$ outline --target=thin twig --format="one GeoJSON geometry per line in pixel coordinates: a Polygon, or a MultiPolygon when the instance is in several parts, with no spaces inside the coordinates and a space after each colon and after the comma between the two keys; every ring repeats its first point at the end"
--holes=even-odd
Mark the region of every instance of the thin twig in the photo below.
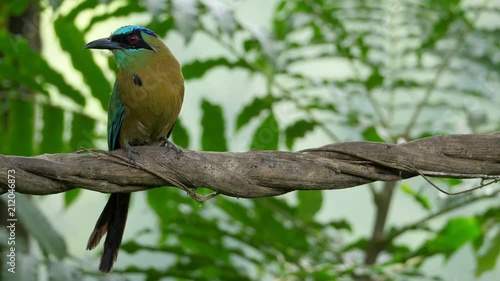
{"type": "Polygon", "coordinates": [[[458,195],[470,192],[498,182],[500,181],[500,179],[496,179],[484,184],[484,180],[485,179],[481,180],[481,184],[472,188],[464,190],[457,192],[449,192],[439,187],[428,179],[426,176],[419,171],[415,169],[416,172],[428,183],[439,191],[447,195],[458,195]]]}

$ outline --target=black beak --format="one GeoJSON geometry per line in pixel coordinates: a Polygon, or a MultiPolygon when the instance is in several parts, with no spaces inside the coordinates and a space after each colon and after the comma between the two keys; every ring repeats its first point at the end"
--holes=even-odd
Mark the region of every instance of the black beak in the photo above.
{"type": "Polygon", "coordinates": [[[85,45],[84,48],[87,49],[106,49],[110,50],[117,49],[123,49],[123,48],[120,43],[112,41],[111,42],[111,38],[102,38],[90,42],[85,45]]]}

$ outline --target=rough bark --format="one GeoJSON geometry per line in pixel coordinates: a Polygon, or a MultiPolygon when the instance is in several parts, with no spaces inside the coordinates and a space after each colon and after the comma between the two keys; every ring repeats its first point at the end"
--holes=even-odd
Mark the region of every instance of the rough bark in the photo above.
{"type": "MultiPolygon", "coordinates": [[[[167,182],[153,173],[134,167],[129,163],[105,154],[48,154],[32,157],[0,156],[0,187],[3,193],[7,191],[7,171],[11,169],[15,170],[17,192],[42,195],[64,192],[74,188],[82,188],[106,193],[139,191],[179,182],[190,188],[205,187],[229,196],[249,198],[280,195],[295,190],[319,190],[348,188],[376,181],[396,181],[420,175],[434,177],[500,179],[500,135],[459,135],[437,136],[395,145],[386,143],[354,142],[331,144],[321,147],[295,152],[268,151],[232,152],[204,152],[185,150],[180,154],[163,147],[134,147],[139,154],[135,156],[135,161],[145,168],[173,181],[167,182]]],[[[123,150],[111,151],[112,155],[126,156],[123,150]]]]}

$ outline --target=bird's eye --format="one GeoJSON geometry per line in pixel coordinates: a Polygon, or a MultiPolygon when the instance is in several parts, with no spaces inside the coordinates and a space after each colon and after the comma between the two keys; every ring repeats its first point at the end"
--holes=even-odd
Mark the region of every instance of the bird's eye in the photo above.
{"type": "Polygon", "coordinates": [[[134,45],[138,43],[140,40],[138,36],[139,35],[133,34],[132,34],[127,37],[127,40],[130,45],[134,45]]]}

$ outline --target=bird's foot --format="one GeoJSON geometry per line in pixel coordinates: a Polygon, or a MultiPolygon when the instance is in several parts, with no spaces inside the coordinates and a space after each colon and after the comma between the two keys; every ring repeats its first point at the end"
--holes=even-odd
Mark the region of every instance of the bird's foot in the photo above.
{"type": "MultiPolygon", "coordinates": [[[[85,152],[89,153],[94,156],[97,157],[102,158],[100,157],[106,158],[109,160],[111,160],[116,163],[121,163],[121,164],[126,163],[133,166],[137,166],[137,164],[131,156],[132,153],[138,154],[138,152],[137,152],[132,149],[132,151],[131,152],[127,152],[128,157],[125,157],[112,152],[113,151],[106,151],[98,149],[89,149],[81,146],[81,150],[80,150],[75,153],[81,153],[85,152]],[[116,160],[120,161],[116,162],[116,160]]],[[[127,151],[126,147],[125,150],[127,151]]]]}
{"type": "Polygon", "coordinates": [[[130,144],[126,143],[124,148],[127,154],[127,157],[130,162],[131,163],[135,165],[136,163],[137,162],[133,159],[132,154],[139,155],[139,153],[135,150],[134,150],[130,144]]]}
{"type": "Polygon", "coordinates": [[[168,139],[169,138],[164,137],[161,139],[165,142],[164,146],[175,151],[178,154],[176,155],[180,155],[182,152],[183,151],[172,142],[168,139]]]}

